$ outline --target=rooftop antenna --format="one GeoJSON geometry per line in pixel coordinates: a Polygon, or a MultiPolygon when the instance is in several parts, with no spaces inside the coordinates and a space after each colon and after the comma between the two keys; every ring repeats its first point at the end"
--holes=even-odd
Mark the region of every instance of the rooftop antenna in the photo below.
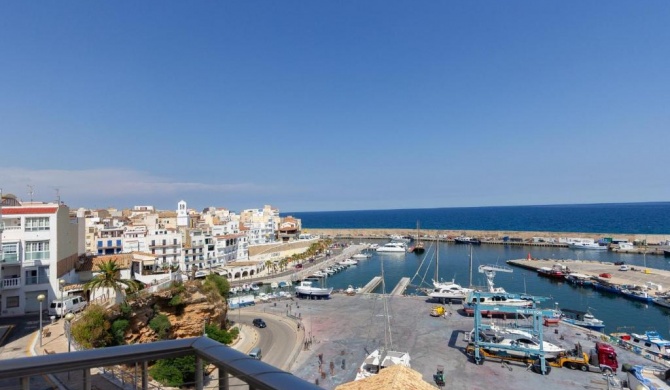
{"type": "Polygon", "coordinates": [[[59,205],[61,203],[60,196],[60,192],[58,187],[54,187],[54,189],[56,193],[56,200],[59,205]]]}
{"type": "Polygon", "coordinates": [[[32,203],[33,201],[34,189],[32,185],[27,185],[28,189],[28,193],[30,197],[30,202],[32,203]]]}

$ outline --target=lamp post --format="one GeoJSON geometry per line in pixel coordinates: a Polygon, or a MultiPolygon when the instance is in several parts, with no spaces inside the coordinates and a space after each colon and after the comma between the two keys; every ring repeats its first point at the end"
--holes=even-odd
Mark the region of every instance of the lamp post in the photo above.
{"type": "MultiPolygon", "coordinates": [[[[71,351],[71,322],[74,317],[75,317],[73,313],[69,312],[71,313],[67,313],[64,317],[65,321],[66,331],[68,346],[68,353],[72,352],[71,351]]],[[[68,382],[70,379],[70,371],[68,371],[68,382]]]]}
{"type": "Polygon", "coordinates": [[[59,282],[59,286],[61,302],[60,303],[61,309],[60,314],[60,318],[63,318],[64,314],[64,307],[63,296],[64,292],[65,280],[64,279],[60,279],[59,282]]]}
{"type": "Polygon", "coordinates": [[[39,318],[39,339],[40,349],[42,346],[43,324],[42,320],[43,310],[43,302],[46,298],[44,294],[40,294],[36,297],[39,302],[40,309],[39,318]]]}

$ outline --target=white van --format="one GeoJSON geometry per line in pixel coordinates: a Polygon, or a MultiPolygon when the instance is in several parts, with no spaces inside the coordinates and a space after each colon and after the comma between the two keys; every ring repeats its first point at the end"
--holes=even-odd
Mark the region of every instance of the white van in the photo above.
{"type": "Polygon", "coordinates": [[[62,301],[59,299],[53,300],[49,308],[49,315],[53,316],[57,316],[61,317],[70,312],[76,313],[82,310],[86,307],[87,303],[81,296],[71,296],[65,297],[62,301]]]}

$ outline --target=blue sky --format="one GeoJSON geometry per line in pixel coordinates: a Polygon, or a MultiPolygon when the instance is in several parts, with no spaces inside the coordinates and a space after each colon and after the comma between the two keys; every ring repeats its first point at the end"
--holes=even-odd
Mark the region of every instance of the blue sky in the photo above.
{"type": "Polygon", "coordinates": [[[271,204],[283,211],[305,211],[652,201],[670,201],[670,49],[670,2],[666,1],[349,1],[162,1],[66,2],[38,1],[0,3],[0,188],[26,199],[28,185],[33,186],[36,200],[54,200],[57,188],[70,207],[126,207],[142,203],[173,210],[181,198],[194,208],[217,206],[237,210],[271,204]]]}

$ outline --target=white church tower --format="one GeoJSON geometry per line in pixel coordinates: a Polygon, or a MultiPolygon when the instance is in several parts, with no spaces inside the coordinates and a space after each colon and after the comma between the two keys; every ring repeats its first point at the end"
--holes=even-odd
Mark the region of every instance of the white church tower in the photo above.
{"type": "Polygon", "coordinates": [[[182,200],[178,202],[177,215],[177,224],[178,228],[186,228],[190,226],[189,220],[189,216],[187,210],[187,206],[186,201],[182,200]]]}

